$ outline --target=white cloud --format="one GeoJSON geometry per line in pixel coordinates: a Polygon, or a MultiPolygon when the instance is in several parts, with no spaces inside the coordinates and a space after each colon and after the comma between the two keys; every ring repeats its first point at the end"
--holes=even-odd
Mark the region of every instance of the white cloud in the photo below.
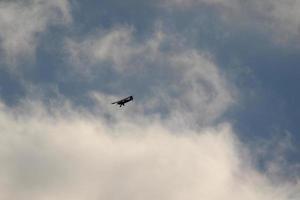
{"type": "Polygon", "coordinates": [[[49,25],[60,24],[68,24],[71,20],[68,1],[66,0],[53,0],[49,1],[45,0],[29,0],[27,1],[0,1],[0,39],[2,52],[6,62],[12,65],[17,64],[20,59],[26,59],[34,57],[35,52],[38,42],[39,34],[44,32],[49,25]]]}
{"type": "Polygon", "coordinates": [[[179,134],[175,134],[158,120],[154,120],[144,117],[148,123],[142,124],[128,118],[120,119],[113,124],[108,125],[102,116],[93,116],[64,106],[47,108],[37,102],[30,102],[12,110],[2,105],[0,112],[0,123],[1,129],[0,150],[0,188],[1,198],[18,200],[23,199],[39,200],[57,199],[55,200],[70,199],[79,200],[88,199],[92,200],[101,199],[113,200],[118,199],[130,200],[145,199],[143,200],[162,199],[166,200],[197,199],[216,200],[214,199],[235,200],[241,199],[250,200],[294,200],[299,199],[299,184],[285,181],[272,182],[268,176],[256,170],[250,161],[251,157],[245,153],[245,149],[238,141],[228,124],[224,124],[197,132],[185,129],[179,134]]]}
{"type": "Polygon", "coordinates": [[[121,80],[123,74],[134,77],[130,81],[134,83],[137,80],[143,80],[139,84],[145,88],[142,92],[146,92],[147,99],[140,102],[142,112],[162,113],[162,109],[164,109],[164,114],[168,114],[174,117],[178,121],[177,126],[179,127],[183,124],[201,125],[210,123],[219,117],[233,101],[234,92],[232,86],[230,86],[221,73],[211,57],[208,53],[198,51],[185,45],[181,38],[169,33],[163,32],[159,26],[157,26],[152,36],[140,41],[134,37],[134,30],[129,27],[118,27],[111,30],[102,31],[98,34],[75,40],[70,38],[66,41],[66,48],[70,55],[70,59],[71,63],[81,78],[86,74],[86,78],[91,78],[94,74],[98,74],[108,66],[121,80]]]}

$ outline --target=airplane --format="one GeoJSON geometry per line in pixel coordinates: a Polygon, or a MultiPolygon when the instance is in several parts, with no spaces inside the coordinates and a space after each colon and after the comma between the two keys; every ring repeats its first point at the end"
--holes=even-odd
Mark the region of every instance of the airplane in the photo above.
{"type": "Polygon", "coordinates": [[[118,101],[111,103],[114,104],[118,104],[120,107],[125,106],[126,103],[132,101],[133,100],[133,96],[128,96],[130,97],[127,97],[118,101]]]}

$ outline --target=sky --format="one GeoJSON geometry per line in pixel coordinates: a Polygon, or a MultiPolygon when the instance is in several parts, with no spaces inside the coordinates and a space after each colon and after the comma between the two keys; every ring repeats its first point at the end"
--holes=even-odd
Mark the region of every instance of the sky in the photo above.
{"type": "Polygon", "coordinates": [[[219,199],[230,200],[295,200],[300,198],[300,137],[299,132],[300,104],[299,83],[300,45],[300,2],[296,0],[129,0],[91,0],[87,2],[76,0],[0,0],[0,198],[10,200],[63,200],[67,199],[82,200],[118,200],[158,199],[169,200],[219,199]],[[134,100],[121,108],[110,103],[133,94],[134,100]]]}

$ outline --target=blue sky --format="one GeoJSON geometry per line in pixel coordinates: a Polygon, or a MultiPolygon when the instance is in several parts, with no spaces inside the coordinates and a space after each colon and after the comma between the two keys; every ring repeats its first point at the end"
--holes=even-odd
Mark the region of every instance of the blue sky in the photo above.
{"type": "Polygon", "coordinates": [[[230,199],[241,197],[245,199],[274,199],[274,193],[281,200],[291,200],[299,198],[300,127],[298,120],[300,116],[298,86],[300,72],[299,63],[299,3],[295,0],[285,2],[278,0],[249,1],[229,0],[163,0],[147,1],[129,0],[125,1],[109,0],[83,2],[74,0],[37,0],[19,1],[0,1],[0,71],[1,125],[4,132],[0,161],[6,163],[1,171],[7,172],[6,181],[0,182],[0,189],[7,199],[19,199],[23,195],[31,199],[49,198],[64,199],[77,195],[76,199],[118,199],[117,193],[127,199],[139,199],[141,194],[130,187],[137,187],[145,193],[144,199],[152,198],[175,199],[215,198],[230,199]],[[123,108],[114,107],[109,103],[127,95],[134,95],[134,102],[123,108]],[[230,192],[232,188],[223,187],[229,182],[243,188],[240,193],[230,192]],[[195,165],[195,175],[190,172],[190,165],[195,165]],[[86,181],[96,176],[103,181],[86,181]],[[178,188],[178,193],[170,192],[170,188],[178,188]],[[129,182],[119,180],[116,173],[129,182]],[[201,182],[193,178],[205,176],[201,182]],[[177,179],[169,178],[175,174],[179,174],[177,179]],[[212,185],[204,189],[198,189],[204,185],[212,185]],[[178,152],[178,158],[174,156],[171,152],[178,152]],[[15,167],[23,162],[26,166],[15,167]],[[143,174],[139,169],[150,172],[143,174]],[[99,191],[94,188],[105,186],[99,191]],[[70,175],[62,176],[67,171],[70,175]],[[155,181],[150,181],[152,175],[155,181]],[[161,184],[161,188],[154,187],[161,184]]]}

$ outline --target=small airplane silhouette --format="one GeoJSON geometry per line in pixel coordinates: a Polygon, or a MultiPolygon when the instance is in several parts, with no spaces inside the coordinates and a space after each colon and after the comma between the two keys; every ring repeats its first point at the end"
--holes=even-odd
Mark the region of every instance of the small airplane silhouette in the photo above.
{"type": "Polygon", "coordinates": [[[133,96],[128,96],[130,97],[127,97],[118,101],[111,103],[114,104],[118,104],[120,107],[125,106],[126,103],[132,101],[133,100],[133,96]]]}

